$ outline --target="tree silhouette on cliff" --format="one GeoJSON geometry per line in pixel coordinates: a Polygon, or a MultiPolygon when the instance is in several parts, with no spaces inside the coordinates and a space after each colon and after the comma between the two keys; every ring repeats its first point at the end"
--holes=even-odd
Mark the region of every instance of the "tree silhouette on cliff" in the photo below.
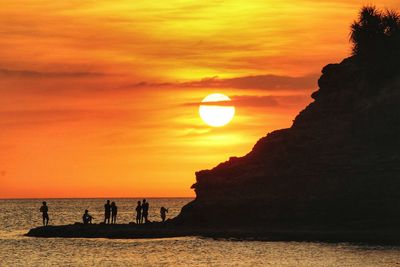
{"type": "Polygon", "coordinates": [[[351,24],[350,40],[353,44],[352,49],[352,55],[360,61],[360,65],[364,65],[366,74],[369,78],[369,81],[374,83],[388,80],[395,75],[400,67],[400,15],[397,11],[391,10],[382,11],[373,6],[365,6],[360,10],[358,19],[351,24]]]}
{"type": "Polygon", "coordinates": [[[399,50],[400,42],[400,15],[398,12],[391,10],[381,11],[373,6],[366,6],[361,9],[358,20],[354,21],[351,27],[350,39],[353,44],[353,55],[364,57],[371,57],[371,55],[381,55],[390,52],[394,52],[394,50],[399,50]]]}

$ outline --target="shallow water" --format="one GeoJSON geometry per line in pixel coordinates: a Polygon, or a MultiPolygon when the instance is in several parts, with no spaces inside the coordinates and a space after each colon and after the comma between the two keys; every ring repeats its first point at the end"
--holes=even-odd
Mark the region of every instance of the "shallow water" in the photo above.
{"type": "MultiPolygon", "coordinates": [[[[194,237],[155,239],[122,240],[114,239],[93,239],[33,238],[22,236],[31,228],[41,224],[41,217],[38,211],[41,203],[37,200],[0,200],[0,266],[152,266],[156,265],[171,266],[303,266],[400,266],[400,247],[355,245],[343,243],[339,244],[333,244],[298,242],[276,242],[242,241],[223,239],[214,239],[194,237]]],[[[80,221],[83,209],[88,209],[98,222],[102,218],[104,199],[60,199],[48,201],[51,224],[65,224],[80,221]]],[[[170,208],[169,216],[175,216],[190,199],[150,199],[150,220],[159,220],[159,207],[165,206],[170,208]]],[[[116,199],[118,207],[119,222],[125,223],[133,220],[135,203],[139,199],[116,199]]]]}

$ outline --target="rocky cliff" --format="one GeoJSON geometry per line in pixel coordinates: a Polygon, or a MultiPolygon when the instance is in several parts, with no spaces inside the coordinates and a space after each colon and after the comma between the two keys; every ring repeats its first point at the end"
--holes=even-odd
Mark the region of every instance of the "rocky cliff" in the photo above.
{"type": "Polygon", "coordinates": [[[196,182],[192,187],[196,193],[196,199],[183,208],[176,221],[185,224],[196,224],[213,227],[233,227],[256,226],[260,227],[285,226],[291,227],[328,226],[358,227],[362,226],[375,227],[400,225],[400,74],[399,59],[386,51],[369,50],[369,56],[357,54],[345,59],[340,64],[329,64],[322,69],[322,75],[318,81],[319,89],[312,94],[314,101],[298,114],[290,128],[271,132],[257,142],[251,152],[240,158],[234,157],[210,170],[203,170],[196,173],[196,182]]]}

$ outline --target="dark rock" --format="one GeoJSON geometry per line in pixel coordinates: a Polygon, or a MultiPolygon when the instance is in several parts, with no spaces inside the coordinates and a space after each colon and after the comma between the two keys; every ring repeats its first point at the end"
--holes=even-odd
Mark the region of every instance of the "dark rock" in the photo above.
{"type": "Polygon", "coordinates": [[[52,237],[75,238],[116,238],[120,239],[135,238],[159,238],[189,236],[200,236],[214,238],[235,238],[241,240],[287,241],[345,242],[343,241],[373,244],[400,245],[400,233],[399,229],[372,230],[368,229],[337,229],[334,230],[321,228],[315,229],[298,229],[294,231],[290,229],[278,228],[273,230],[262,228],[248,228],[244,227],[240,228],[225,228],[221,227],[215,228],[184,227],[173,224],[152,223],[147,225],[134,225],[126,224],[106,225],[102,224],[92,225],[85,225],[81,224],[56,226],[39,227],[32,229],[26,234],[26,236],[47,238],[52,237]]]}
{"type": "MultiPolygon", "coordinates": [[[[232,158],[210,170],[196,171],[196,182],[192,187],[196,193],[196,199],[184,207],[175,222],[185,225],[197,225],[226,228],[233,227],[263,227],[267,229],[282,227],[296,228],[321,226],[334,228],[340,226],[345,228],[354,225],[376,229],[383,227],[394,227],[400,224],[400,98],[400,69],[390,70],[397,73],[389,79],[372,80],[369,76],[369,66],[362,62],[355,55],[337,64],[330,64],[323,68],[318,91],[312,94],[315,101],[306,107],[296,118],[291,128],[275,131],[260,139],[249,154],[240,158],[232,158]]],[[[386,64],[383,58],[381,64],[386,64]]]]}

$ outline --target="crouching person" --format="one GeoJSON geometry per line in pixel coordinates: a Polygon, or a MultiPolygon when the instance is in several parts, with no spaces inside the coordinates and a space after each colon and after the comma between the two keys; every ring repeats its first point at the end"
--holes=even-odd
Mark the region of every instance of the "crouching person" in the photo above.
{"type": "Polygon", "coordinates": [[[94,217],[90,215],[88,210],[85,210],[85,212],[82,218],[83,219],[83,223],[86,224],[92,224],[92,219],[93,221],[94,217]]]}

